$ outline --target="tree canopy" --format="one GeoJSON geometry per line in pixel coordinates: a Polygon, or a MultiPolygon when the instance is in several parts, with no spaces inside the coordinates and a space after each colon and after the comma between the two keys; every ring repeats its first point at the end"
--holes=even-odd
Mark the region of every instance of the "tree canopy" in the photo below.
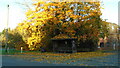
{"type": "Polygon", "coordinates": [[[41,46],[45,46],[49,45],[50,41],[50,39],[58,35],[66,35],[70,37],[71,38],[77,38],[79,42],[80,40],[93,39],[97,39],[100,31],[100,26],[101,18],[100,20],[101,13],[100,8],[100,4],[99,0],[98,2],[55,2],[41,1],[37,1],[39,2],[32,4],[36,7],[33,9],[29,9],[26,13],[26,17],[28,18],[21,23],[20,22],[17,29],[21,32],[20,33],[23,37],[24,41],[29,45],[29,49],[31,50],[35,50],[40,48],[41,46]]]}
{"type": "Polygon", "coordinates": [[[23,40],[21,35],[20,35],[16,29],[11,30],[10,28],[6,29],[3,30],[0,36],[1,40],[0,38],[0,41],[2,44],[3,49],[5,47],[9,48],[7,47],[11,48],[15,48],[19,50],[21,46],[27,47],[25,48],[27,49],[28,48],[26,44],[23,40]],[[7,32],[5,31],[7,30],[7,32]],[[7,44],[7,45],[6,46],[6,44],[7,44]]]}

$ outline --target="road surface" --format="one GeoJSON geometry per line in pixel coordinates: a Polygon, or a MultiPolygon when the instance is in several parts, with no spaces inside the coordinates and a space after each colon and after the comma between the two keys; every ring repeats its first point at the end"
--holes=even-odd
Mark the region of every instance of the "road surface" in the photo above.
{"type": "Polygon", "coordinates": [[[29,61],[25,60],[12,57],[8,56],[2,56],[2,66],[66,66],[63,64],[50,64],[37,62],[33,61],[35,62],[32,61],[29,61]]]}

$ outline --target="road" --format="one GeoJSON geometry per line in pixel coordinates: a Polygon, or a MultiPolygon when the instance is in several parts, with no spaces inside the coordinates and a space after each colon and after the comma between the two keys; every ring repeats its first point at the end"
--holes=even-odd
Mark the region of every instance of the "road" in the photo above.
{"type": "Polygon", "coordinates": [[[62,64],[50,64],[37,62],[33,61],[35,62],[32,61],[29,61],[21,59],[15,58],[8,56],[2,56],[2,66],[66,66],[62,64]]]}
{"type": "MultiPolygon", "coordinates": [[[[120,62],[119,57],[118,59],[119,55],[117,55],[120,53],[113,55],[112,55],[101,57],[91,58],[81,59],[83,58],[77,59],[77,61],[76,62],[69,64],[53,64],[43,63],[35,61],[31,61],[25,60],[21,58],[18,58],[12,57],[8,55],[6,55],[2,56],[2,63],[1,61],[3,67],[4,66],[73,66],[73,65],[77,66],[79,64],[85,64],[83,65],[79,65],[82,66],[86,65],[91,66],[118,66],[120,62]]],[[[66,61],[66,63],[68,62],[70,61],[66,61]]]]}

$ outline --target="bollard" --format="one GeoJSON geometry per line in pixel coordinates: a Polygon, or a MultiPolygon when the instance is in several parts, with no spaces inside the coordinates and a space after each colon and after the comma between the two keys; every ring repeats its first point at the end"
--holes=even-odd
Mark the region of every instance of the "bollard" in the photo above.
{"type": "Polygon", "coordinates": [[[21,53],[23,53],[23,47],[21,47],[21,53]]]}
{"type": "Polygon", "coordinates": [[[9,54],[9,48],[8,46],[7,51],[9,54]]]}
{"type": "Polygon", "coordinates": [[[113,48],[115,51],[115,46],[116,46],[114,43],[113,48]]]}

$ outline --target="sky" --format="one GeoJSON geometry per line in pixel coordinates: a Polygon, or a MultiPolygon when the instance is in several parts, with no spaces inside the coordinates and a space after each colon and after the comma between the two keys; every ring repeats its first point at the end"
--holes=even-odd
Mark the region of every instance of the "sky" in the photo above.
{"type": "MultiPolygon", "coordinates": [[[[25,6],[24,6],[18,3],[26,3],[32,1],[30,0],[0,0],[0,32],[5,28],[7,28],[6,24],[7,26],[7,20],[9,20],[8,27],[10,27],[12,29],[16,27],[18,23],[22,22],[25,18],[25,13],[26,11],[25,8],[26,10],[25,6]],[[9,19],[7,18],[8,16],[8,6],[7,8],[8,3],[10,5],[9,8],[9,19]]],[[[118,24],[118,3],[120,0],[101,0],[102,2],[102,7],[105,9],[101,9],[102,14],[101,18],[104,20],[106,19],[107,22],[109,22],[118,24]]]]}

